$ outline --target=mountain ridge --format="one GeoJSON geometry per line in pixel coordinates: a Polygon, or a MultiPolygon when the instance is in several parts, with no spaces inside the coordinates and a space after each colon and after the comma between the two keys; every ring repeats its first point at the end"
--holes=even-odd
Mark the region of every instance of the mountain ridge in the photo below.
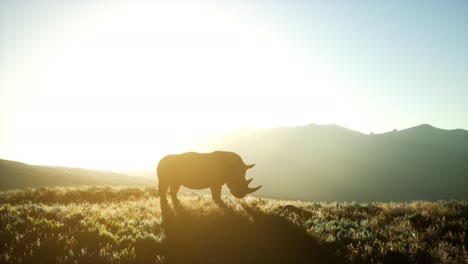
{"type": "Polygon", "coordinates": [[[375,200],[388,201],[456,199],[468,199],[468,192],[464,186],[468,186],[468,130],[444,130],[425,125],[419,126],[415,129],[408,129],[377,134],[367,134],[333,125],[320,125],[311,124],[300,127],[265,128],[244,130],[240,133],[226,134],[212,141],[202,152],[208,152],[218,148],[238,152],[247,163],[257,163],[256,167],[246,177],[253,177],[256,182],[264,186],[257,194],[264,196],[281,197],[289,199],[340,201],[371,201],[375,200]]]}
{"type": "MultiPolygon", "coordinates": [[[[257,163],[256,167],[248,171],[246,177],[254,179],[254,184],[261,184],[265,187],[255,193],[260,196],[289,199],[335,201],[391,201],[468,199],[468,176],[468,131],[462,129],[448,130],[441,129],[425,124],[403,130],[376,134],[366,134],[336,125],[320,125],[310,124],[305,126],[266,128],[247,128],[239,129],[214,137],[202,147],[190,150],[202,152],[211,152],[215,150],[224,150],[238,152],[246,163],[257,163]]],[[[18,163],[7,171],[4,161],[0,160],[0,189],[48,186],[48,179],[52,185],[101,184],[140,184],[156,186],[156,178],[153,167],[147,170],[148,178],[141,178],[105,171],[93,172],[84,169],[63,167],[37,166],[18,163]],[[16,165],[23,168],[16,171],[11,171],[16,165]],[[36,177],[46,173],[47,177],[36,177]],[[73,173],[64,173],[70,169],[73,173]],[[27,184],[36,181],[37,184],[27,184]]]]}
{"type": "Polygon", "coordinates": [[[59,186],[80,185],[108,184],[113,185],[154,185],[154,180],[146,178],[130,176],[125,174],[101,170],[92,170],[74,167],[34,165],[31,165],[23,162],[0,159],[0,189],[13,189],[33,187],[59,186]]]}

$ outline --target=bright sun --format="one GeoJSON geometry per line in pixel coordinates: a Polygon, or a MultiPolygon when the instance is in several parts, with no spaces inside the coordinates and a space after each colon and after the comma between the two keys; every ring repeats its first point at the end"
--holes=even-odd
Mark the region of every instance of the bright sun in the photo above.
{"type": "Polygon", "coordinates": [[[22,146],[18,159],[32,162],[125,170],[140,168],[155,163],[164,154],[183,151],[194,146],[190,143],[198,134],[242,126],[274,126],[279,123],[287,125],[300,123],[304,120],[315,120],[319,123],[333,120],[339,109],[333,112],[330,101],[340,104],[335,88],[336,84],[318,67],[275,33],[256,21],[254,16],[238,17],[240,12],[235,13],[217,8],[195,5],[180,5],[146,2],[133,5],[101,5],[93,12],[73,20],[59,32],[37,47],[38,53],[28,67],[27,78],[15,78],[18,86],[35,88],[23,100],[22,111],[18,111],[18,118],[29,122],[19,123],[16,144],[22,146]]]}

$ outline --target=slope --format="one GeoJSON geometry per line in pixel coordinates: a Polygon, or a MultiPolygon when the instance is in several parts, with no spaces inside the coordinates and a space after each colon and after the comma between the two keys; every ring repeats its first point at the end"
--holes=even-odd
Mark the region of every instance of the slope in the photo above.
{"type": "Polygon", "coordinates": [[[32,187],[54,186],[77,185],[90,185],[101,184],[124,185],[155,185],[155,180],[145,178],[135,177],[108,171],[101,171],[89,170],[78,168],[43,166],[30,165],[18,162],[6,160],[0,160],[0,189],[8,189],[32,187]]]}
{"type": "Polygon", "coordinates": [[[467,201],[392,203],[341,203],[303,202],[250,197],[241,200],[228,196],[223,197],[224,206],[214,203],[208,196],[193,194],[180,194],[180,205],[161,204],[155,188],[143,187],[62,187],[7,191],[0,191],[0,263],[7,263],[195,263],[456,263],[468,263],[468,252],[464,243],[468,229],[467,201]]]}
{"type": "Polygon", "coordinates": [[[203,150],[224,149],[238,152],[247,163],[257,163],[257,166],[248,173],[248,177],[254,177],[255,182],[264,186],[258,193],[260,195],[292,199],[338,201],[388,201],[456,199],[468,199],[468,131],[462,130],[448,131],[426,126],[378,135],[367,135],[334,125],[320,126],[314,125],[299,127],[288,127],[238,130],[223,136],[215,140],[203,150]]]}

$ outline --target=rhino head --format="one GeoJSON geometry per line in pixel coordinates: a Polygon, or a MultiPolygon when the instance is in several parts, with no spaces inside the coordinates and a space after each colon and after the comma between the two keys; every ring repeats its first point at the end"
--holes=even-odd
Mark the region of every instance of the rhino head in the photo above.
{"type": "Polygon", "coordinates": [[[242,167],[240,173],[235,176],[231,177],[230,178],[226,183],[226,184],[230,190],[231,194],[237,198],[243,198],[248,194],[252,193],[256,191],[262,187],[261,185],[257,187],[253,188],[251,188],[248,186],[251,182],[253,179],[246,180],[245,177],[246,171],[251,168],[255,166],[255,164],[248,165],[244,165],[243,169],[242,167]]]}

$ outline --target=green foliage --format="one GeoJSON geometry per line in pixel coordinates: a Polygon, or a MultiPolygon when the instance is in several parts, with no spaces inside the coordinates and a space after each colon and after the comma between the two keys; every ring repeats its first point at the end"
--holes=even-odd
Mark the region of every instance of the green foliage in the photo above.
{"type": "Polygon", "coordinates": [[[161,206],[156,189],[147,187],[128,187],[88,186],[84,187],[62,187],[31,189],[0,192],[0,263],[176,263],[204,258],[209,263],[221,260],[228,255],[232,263],[277,259],[281,261],[296,257],[293,262],[306,262],[307,258],[320,260],[320,254],[328,251],[339,260],[349,263],[468,263],[468,202],[464,201],[393,203],[331,203],[288,201],[249,197],[240,201],[229,196],[223,197],[227,205],[221,206],[213,202],[209,196],[194,194],[180,194],[181,208],[168,204],[169,209],[161,206]]]}

